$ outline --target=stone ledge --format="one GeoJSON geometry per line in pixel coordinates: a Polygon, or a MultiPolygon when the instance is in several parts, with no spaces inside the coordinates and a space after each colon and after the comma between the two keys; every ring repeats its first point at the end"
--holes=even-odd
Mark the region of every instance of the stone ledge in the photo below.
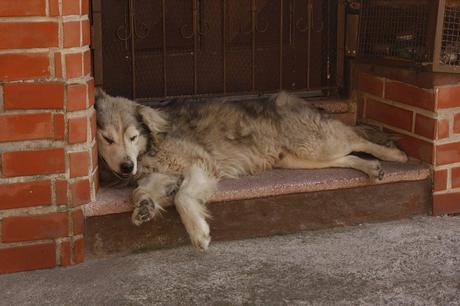
{"type": "MultiPolygon", "coordinates": [[[[310,170],[275,170],[267,171],[258,175],[224,180],[219,183],[218,191],[212,196],[211,203],[269,197],[271,196],[350,188],[374,185],[365,174],[355,170],[328,168],[330,169],[310,170]]],[[[107,215],[128,212],[132,210],[132,206],[130,202],[130,196],[132,189],[128,188],[121,189],[101,188],[95,201],[84,206],[84,212],[87,217],[107,215]]],[[[384,184],[405,181],[415,181],[427,179],[430,175],[430,168],[424,164],[414,161],[404,164],[386,162],[382,163],[385,173],[385,178],[377,184],[384,184]]]]}
{"type": "Polygon", "coordinates": [[[337,99],[326,99],[324,100],[307,100],[307,102],[312,104],[314,107],[322,109],[326,112],[332,114],[348,113],[353,111],[351,104],[355,103],[349,100],[337,99]]]}

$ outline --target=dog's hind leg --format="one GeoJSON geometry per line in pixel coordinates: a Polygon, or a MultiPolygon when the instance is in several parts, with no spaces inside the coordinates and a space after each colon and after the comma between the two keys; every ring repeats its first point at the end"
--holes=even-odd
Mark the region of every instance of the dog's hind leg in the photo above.
{"type": "Polygon", "coordinates": [[[315,161],[302,159],[295,156],[291,154],[285,154],[275,165],[276,168],[297,169],[312,169],[331,168],[335,167],[340,168],[352,168],[363,172],[369,175],[371,179],[379,180],[383,179],[384,173],[378,160],[366,160],[353,155],[349,155],[335,159],[331,160],[321,161],[315,161]]]}
{"type": "Polygon", "coordinates": [[[184,176],[184,180],[175,198],[175,202],[176,208],[180,215],[182,221],[189,235],[193,245],[203,250],[206,250],[210,242],[210,233],[209,226],[206,220],[209,215],[206,209],[205,204],[217,188],[217,180],[206,172],[202,167],[196,165],[192,165],[184,176]]]}
{"type": "Polygon", "coordinates": [[[363,138],[359,137],[359,139],[355,142],[351,142],[351,150],[358,152],[364,152],[372,155],[379,159],[386,161],[402,162],[403,163],[407,162],[408,159],[407,154],[397,148],[389,147],[384,146],[373,143],[363,138]]]}
{"type": "Polygon", "coordinates": [[[172,176],[159,173],[152,173],[138,182],[138,187],[133,191],[132,198],[134,205],[134,209],[131,220],[133,224],[138,226],[153,219],[157,215],[166,207],[173,205],[174,196],[177,192],[182,181],[182,178],[178,176],[172,176]]]}

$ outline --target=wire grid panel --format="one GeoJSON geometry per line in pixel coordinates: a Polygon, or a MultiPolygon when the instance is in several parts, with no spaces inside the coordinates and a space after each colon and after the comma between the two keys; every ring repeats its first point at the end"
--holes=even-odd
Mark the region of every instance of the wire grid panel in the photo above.
{"type": "Polygon", "coordinates": [[[393,59],[416,62],[428,62],[432,60],[433,50],[433,44],[429,36],[429,24],[432,5],[431,0],[363,0],[362,5],[360,33],[359,53],[361,57],[375,59],[393,59]]]}
{"type": "Polygon", "coordinates": [[[440,58],[440,64],[448,66],[456,66],[460,68],[460,1],[447,1],[445,9],[443,24],[442,38],[442,42],[440,58]]]}

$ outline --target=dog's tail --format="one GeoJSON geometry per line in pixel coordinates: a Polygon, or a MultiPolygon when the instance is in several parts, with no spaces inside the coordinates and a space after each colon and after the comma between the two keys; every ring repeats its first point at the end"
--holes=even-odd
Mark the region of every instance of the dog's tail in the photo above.
{"type": "Polygon", "coordinates": [[[388,147],[396,147],[395,141],[400,140],[401,136],[397,134],[389,133],[384,132],[373,126],[369,125],[362,124],[354,127],[354,131],[360,136],[374,143],[388,147]]]}

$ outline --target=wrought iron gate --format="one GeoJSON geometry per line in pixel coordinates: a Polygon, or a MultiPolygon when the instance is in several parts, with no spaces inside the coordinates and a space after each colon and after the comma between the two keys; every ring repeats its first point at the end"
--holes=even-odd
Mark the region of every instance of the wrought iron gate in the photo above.
{"type": "Polygon", "coordinates": [[[102,60],[96,62],[96,73],[108,92],[141,100],[178,96],[220,95],[271,92],[282,89],[313,92],[317,94],[332,94],[340,85],[342,65],[341,54],[336,53],[338,36],[337,31],[337,0],[92,0],[99,2],[102,15],[99,28],[102,42],[96,52],[102,60]]]}

